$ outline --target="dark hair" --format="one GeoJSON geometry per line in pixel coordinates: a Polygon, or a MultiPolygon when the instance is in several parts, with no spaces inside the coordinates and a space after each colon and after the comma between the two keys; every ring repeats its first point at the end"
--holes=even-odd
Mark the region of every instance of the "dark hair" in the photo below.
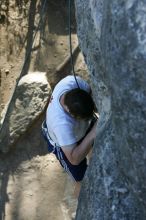
{"type": "Polygon", "coordinates": [[[91,118],[93,115],[94,110],[95,106],[92,98],[91,95],[87,92],[79,88],[76,88],[71,90],[65,94],[64,103],[68,108],[70,113],[76,118],[76,117],[80,117],[82,119],[91,118]]]}

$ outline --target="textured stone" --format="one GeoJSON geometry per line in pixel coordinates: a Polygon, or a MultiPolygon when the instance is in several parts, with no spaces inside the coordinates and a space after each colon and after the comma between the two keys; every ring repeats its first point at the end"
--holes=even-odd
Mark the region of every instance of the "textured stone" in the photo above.
{"type": "Polygon", "coordinates": [[[135,0],[113,0],[109,1],[99,0],[76,0],[76,13],[78,28],[78,34],[80,45],[92,79],[92,88],[95,101],[100,114],[99,122],[97,128],[97,136],[94,147],[92,159],[84,180],[80,196],[76,219],[79,220],[103,220],[146,220],[146,152],[146,104],[146,40],[145,36],[146,28],[146,0],[135,0]]]}
{"type": "MultiPolygon", "coordinates": [[[[45,73],[37,72],[33,73],[30,73],[25,76],[21,79],[19,83],[15,94],[12,100],[11,105],[10,111],[7,115],[6,119],[4,122],[3,129],[0,135],[0,150],[4,152],[8,151],[10,146],[16,142],[20,136],[26,132],[27,130],[32,124],[42,113],[50,97],[51,91],[51,89],[47,80],[46,75],[45,73]]],[[[4,114],[3,117],[4,119],[4,114]]]]}

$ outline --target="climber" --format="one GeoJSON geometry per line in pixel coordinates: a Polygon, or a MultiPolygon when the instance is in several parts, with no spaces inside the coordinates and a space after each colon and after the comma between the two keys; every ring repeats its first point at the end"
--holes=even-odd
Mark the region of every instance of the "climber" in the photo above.
{"type": "Polygon", "coordinates": [[[54,153],[59,161],[61,165],[68,174],[72,177],[75,182],[79,182],[83,179],[87,166],[87,161],[86,157],[92,148],[96,133],[96,126],[97,122],[93,116],[94,111],[95,107],[94,103],[90,94],[91,92],[89,84],[79,77],[77,77],[78,83],[80,87],[79,89],[73,76],[67,76],[58,83],[55,88],[52,94],[47,110],[46,115],[46,119],[42,125],[42,131],[44,136],[47,141],[48,145],[48,151],[54,153]]]}

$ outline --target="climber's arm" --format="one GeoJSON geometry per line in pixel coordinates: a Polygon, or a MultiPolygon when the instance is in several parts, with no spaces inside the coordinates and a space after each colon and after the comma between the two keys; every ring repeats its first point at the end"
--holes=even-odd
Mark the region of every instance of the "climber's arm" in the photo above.
{"type": "Polygon", "coordinates": [[[63,146],[61,147],[67,158],[70,162],[70,163],[74,165],[78,165],[87,155],[90,151],[92,147],[96,134],[96,129],[97,121],[89,132],[84,138],[80,144],[76,145],[76,144],[68,146],[63,146]]]}

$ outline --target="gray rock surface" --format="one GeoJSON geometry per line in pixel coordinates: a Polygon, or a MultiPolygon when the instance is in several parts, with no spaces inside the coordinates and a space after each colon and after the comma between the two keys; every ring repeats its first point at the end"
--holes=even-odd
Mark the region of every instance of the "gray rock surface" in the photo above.
{"type": "Polygon", "coordinates": [[[3,129],[0,135],[0,150],[3,152],[7,152],[12,144],[14,144],[22,134],[24,134],[27,130],[42,113],[45,109],[46,104],[47,104],[50,97],[51,91],[51,89],[46,77],[46,73],[38,72],[33,72],[35,73],[30,73],[24,76],[20,81],[17,88],[15,96],[12,100],[11,105],[10,111],[6,118],[3,128],[3,129]]]}
{"type": "Polygon", "coordinates": [[[92,80],[92,87],[95,101],[100,114],[99,122],[97,128],[97,136],[94,147],[91,162],[86,174],[80,196],[76,219],[81,220],[145,220],[146,218],[146,128],[146,40],[145,36],[146,30],[146,0],[113,0],[109,1],[99,0],[75,0],[78,29],[78,34],[81,48],[90,72],[92,80]]]}

